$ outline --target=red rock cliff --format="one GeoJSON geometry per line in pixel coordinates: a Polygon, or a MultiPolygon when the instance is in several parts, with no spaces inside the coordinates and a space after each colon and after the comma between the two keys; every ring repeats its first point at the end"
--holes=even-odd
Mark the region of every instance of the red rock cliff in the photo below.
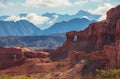
{"type": "MultiPolygon", "coordinates": [[[[56,60],[58,59],[62,59],[67,57],[68,51],[73,50],[79,52],[84,51],[85,53],[89,53],[91,52],[103,50],[105,47],[105,49],[109,48],[110,50],[109,46],[111,46],[113,46],[111,50],[112,51],[113,49],[113,51],[115,50],[114,47],[116,45],[117,40],[119,40],[120,38],[120,5],[119,5],[116,7],[111,9],[106,13],[107,15],[106,19],[102,21],[93,23],[89,25],[87,29],[78,32],[76,31],[67,32],[66,35],[67,38],[62,47],[59,48],[55,50],[51,56],[51,58],[56,60]],[[77,40],[74,40],[74,37],[77,36],[77,40]],[[107,47],[103,46],[106,45],[109,47],[107,47]]],[[[112,64],[110,61],[111,65],[112,67],[112,64]]],[[[106,51],[107,53],[107,50],[106,51]]]]}
{"type": "Polygon", "coordinates": [[[49,54],[44,52],[40,53],[42,52],[37,52],[30,50],[26,48],[8,48],[0,47],[0,69],[3,69],[8,67],[13,66],[19,65],[24,63],[25,59],[30,58],[47,58],[49,54]]]}
{"type": "Polygon", "coordinates": [[[116,7],[111,9],[107,12],[107,18],[103,21],[98,22],[90,24],[85,30],[77,32],[75,31],[67,32],[66,35],[67,39],[63,45],[63,47],[70,48],[70,50],[74,50],[81,51],[90,52],[103,49],[103,46],[106,45],[114,45],[117,39],[118,40],[120,36],[119,34],[120,32],[120,5],[116,7]],[[75,41],[73,41],[73,40],[75,36],[77,36],[77,40],[75,41]]]}
{"type": "Polygon", "coordinates": [[[6,48],[0,47],[0,69],[4,68],[15,65],[16,64],[20,64],[22,61],[23,63],[23,61],[25,57],[24,58],[24,53],[19,49],[10,48],[6,48]]]}

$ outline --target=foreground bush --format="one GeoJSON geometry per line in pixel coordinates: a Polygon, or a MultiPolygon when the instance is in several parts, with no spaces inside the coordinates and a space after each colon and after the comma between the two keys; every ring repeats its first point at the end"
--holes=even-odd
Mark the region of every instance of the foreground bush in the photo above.
{"type": "Polygon", "coordinates": [[[120,79],[120,69],[112,69],[110,70],[96,70],[97,74],[95,77],[97,79],[120,79]]]}
{"type": "Polygon", "coordinates": [[[32,79],[30,77],[22,76],[23,77],[14,78],[17,79],[32,79]]]}
{"type": "Polygon", "coordinates": [[[0,79],[12,79],[12,76],[8,75],[2,75],[1,74],[0,79]]]}
{"type": "Polygon", "coordinates": [[[82,76],[82,79],[120,79],[120,69],[115,69],[105,70],[101,70],[97,69],[96,71],[96,75],[93,76],[93,74],[85,75],[87,76],[82,76]]]}
{"type": "Polygon", "coordinates": [[[0,79],[31,79],[31,78],[26,76],[22,76],[16,77],[5,74],[6,75],[0,75],[0,79]]]}
{"type": "MultiPolygon", "coordinates": [[[[96,73],[97,74],[93,76],[92,74],[85,76],[81,77],[83,78],[75,77],[72,79],[120,79],[120,69],[116,69],[104,70],[98,70],[97,68],[96,73]]],[[[36,73],[38,74],[30,75],[30,77],[28,76],[16,76],[4,75],[0,75],[0,79],[47,79],[44,77],[48,74],[46,73],[36,73]]],[[[46,78],[49,79],[49,78],[50,77],[46,78]]]]}

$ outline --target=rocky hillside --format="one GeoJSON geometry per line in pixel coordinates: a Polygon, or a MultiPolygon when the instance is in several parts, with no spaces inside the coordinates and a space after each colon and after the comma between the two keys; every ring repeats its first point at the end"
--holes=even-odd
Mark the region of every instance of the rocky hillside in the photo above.
{"type": "Polygon", "coordinates": [[[44,47],[44,49],[49,48],[51,49],[52,48],[60,47],[63,43],[65,40],[66,39],[65,34],[56,34],[54,35],[39,36],[20,36],[6,37],[0,37],[0,46],[13,47],[18,46],[33,47],[39,48],[43,49],[44,47]]]}

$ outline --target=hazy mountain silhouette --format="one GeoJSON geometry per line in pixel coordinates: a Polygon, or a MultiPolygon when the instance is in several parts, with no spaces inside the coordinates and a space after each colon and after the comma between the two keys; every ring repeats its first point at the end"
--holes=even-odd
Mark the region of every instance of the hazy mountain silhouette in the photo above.
{"type": "Polygon", "coordinates": [[[94,22],[95,21],[91,21],[85,18],[76,18],[68,21],[64,21],[57,23],[54,24],[54,25],[47,29],[43,31],[43,35],[44,33],[46,35],[47,33],[47,35],[50,34],[64,33],[72,30],[76,30],[77,31],[85,29],[90,23],[94,22]]]}
{"type": "Polygon", "coordinates": [[[31,23],[30,22],[23,20],[19,20],[21,21],[12,22],[14,21],[0,21],[0,36],[27,36],[40,35],[41,31],[41,30],[31,23]]]}

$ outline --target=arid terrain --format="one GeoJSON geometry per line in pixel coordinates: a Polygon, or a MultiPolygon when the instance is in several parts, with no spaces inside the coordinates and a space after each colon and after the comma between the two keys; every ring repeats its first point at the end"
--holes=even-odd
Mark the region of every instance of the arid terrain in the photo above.
{"type": "Polygon", "coordinates": [[[36,74],[39,74],[39,76],[44,76],[40,79],[82,79],[82,76],[95,75],[96,73],[96,69],[107,69],[105,70],[112,69],[120,69],[120,5],[119,5],[114,8],[111,8],[106,14],[106,19],[98,22],[92,23],[84,30],[80,31],[71,31],[66,33],[66,40],[61,47],[59,47],[55,49],[45,49],[40,51],[36,51],[32,49],[28,49],[28,48],[22,46],[20,47],[0,47],[0,74],[9,74],[15,76],[25,75],[34,77],[38,75],[36,74]],[[75,37],[77,37],[78,38],[74,40],[75,37]]]}

